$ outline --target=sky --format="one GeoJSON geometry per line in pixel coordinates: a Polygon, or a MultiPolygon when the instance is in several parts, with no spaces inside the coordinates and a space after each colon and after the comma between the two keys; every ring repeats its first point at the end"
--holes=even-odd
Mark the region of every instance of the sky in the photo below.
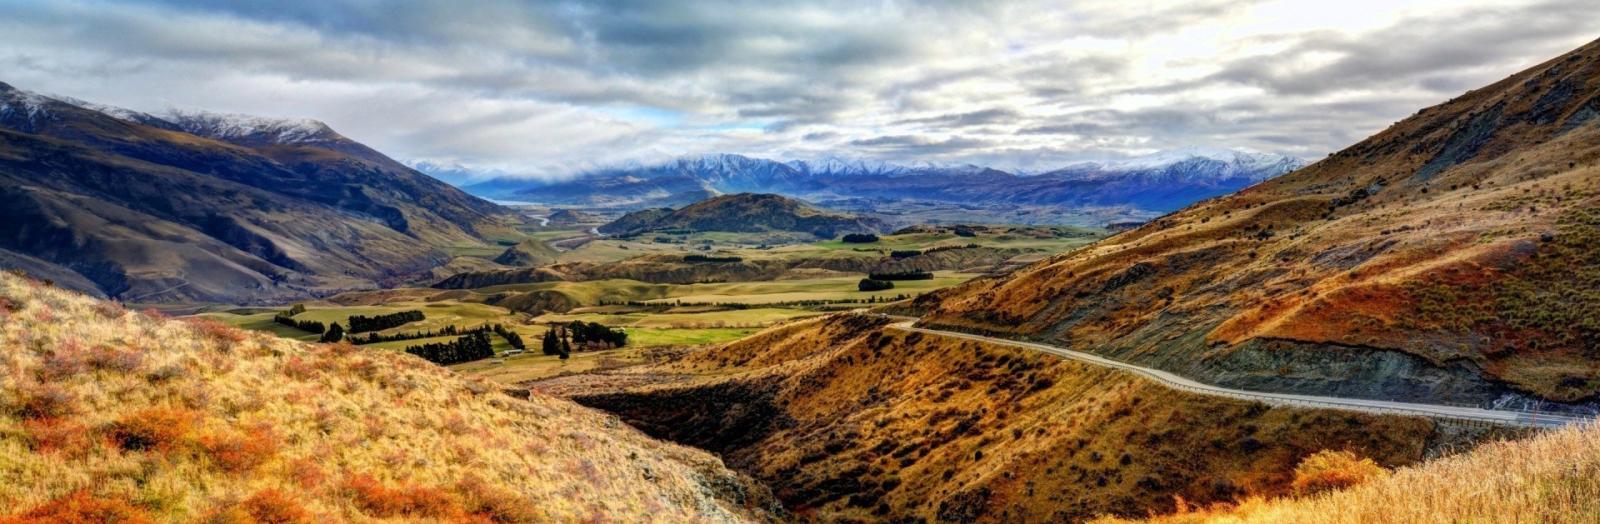
{"type": "Polygon", "coordinates": [[[1091,1],[595,1],[323,0],[303,2],[0,0],[0,83],[150,112],[178,109],[314,118],[397,159],[553,179],[590,169],[710,153],[734,153],[778,159],[858,158],[900,163],[977,164],[1006,169],[1041,170],[1079,160],[1116,158],[1186,147],[1236,148],[1315,159],[1359,140],[1423,108],[1497,80],[1594,40],[1594,0],[1091,1]]]}

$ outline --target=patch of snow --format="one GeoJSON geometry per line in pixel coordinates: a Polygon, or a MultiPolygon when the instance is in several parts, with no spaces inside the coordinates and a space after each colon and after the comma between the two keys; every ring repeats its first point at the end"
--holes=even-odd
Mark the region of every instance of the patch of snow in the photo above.
{"type": "Polygon", "coordinates": [[[282,144],[299,144],[332,141],[334,134],[327,125],[317,120],[304,118],[272,118],[249,115],[172,109],[168,113],[167,119],[189,133],[224,140],[259,139],[282,144]]]}

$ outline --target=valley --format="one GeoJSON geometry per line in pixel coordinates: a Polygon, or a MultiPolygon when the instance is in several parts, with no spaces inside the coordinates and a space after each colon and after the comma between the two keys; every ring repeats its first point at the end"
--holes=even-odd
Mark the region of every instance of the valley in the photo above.
{"type": "Polygon", "coordinates": [[[818,3],[418,4],[395,10],[357,3],[60,5],[29,0],[0,7],[0,56],[17,86],[0,82],[0,524],[425,522],[519,524],[555,522],[838,523],[1600,523],[1600,42],[1576,22],[1590,7],[1566,0],[1512,6],[1467,0],[1447,9],[1264,2],[1208,6],[998,2],[843,6],[818,3]]]}

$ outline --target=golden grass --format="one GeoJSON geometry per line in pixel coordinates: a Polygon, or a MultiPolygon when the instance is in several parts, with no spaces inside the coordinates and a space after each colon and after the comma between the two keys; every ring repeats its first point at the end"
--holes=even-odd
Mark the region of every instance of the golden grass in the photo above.
{"type": "Polygon", "coordinates": [[[742,521],[767,515],[744,504],[767,507],[763,489],[746,483],[709,454],[651,440],[606,415],[537,393],[524,402],[411,356],[344,345],[314,345],[243,331],[206,319],[171,320],[138,313],[7,274],[0,276],[0,522],[131,521],[224,521],[333,522],[395,518],[404,520],[530,522],[573,521],[742,521]]]}
{"type": "MultiPolygon", "coordinates": [[[[1529,439],[1486,444],[1470,452],[1398,470],[1394,474],[1352,488],[1306,497],[1274,500],[1254,498],[1232,507],[1225,506],[1150,519],[1161,524],[1210,523],[1299,523],[1303,524],[1458,523],[1600,523],[1600,424],[1590,423],[1545,433],[1529,439]]],[[[1100,523],[1129,522],[1107,518],[1100,523]]]]}

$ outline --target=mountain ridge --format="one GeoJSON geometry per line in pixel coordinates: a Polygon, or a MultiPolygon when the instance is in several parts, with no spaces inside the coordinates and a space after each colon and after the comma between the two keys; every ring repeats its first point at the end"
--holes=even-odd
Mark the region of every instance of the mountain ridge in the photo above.
{"type": "Polygon", "coordinates": [[[1303,165],[1298,159],[1276,155],[1215,150],[1195,149],[1178,158],[1078,163],[1037,174],[1019,174],[977,165],[942,166],[926,165],[911,166],[835,158],[783,162],[732,154],[719,154],[685,157],[659,164],[630,166],[592,171],[569,180],[542,182],[498,178],[463,186],[467,191],[495,198],[551,204],[608,207],[653,207],[682,205],[720,194],[744,192],[775,193],[803,199],[870,198],[974,204],[1020,204],[1066,206],[1132,206],[1153,211],[1169,211],[1198,200],[1224,194],[1293,170],[1303,165]]]}
{"type": "Polygon", "coordinates": [[[183,127],[205,132],[192,121],[171,122],[131,111],[99,110],[0,84],[0,191],[7,200],[0,249],[59,265],[54,271],[79,273],[95,283],[103,294],[130,300],[189,302],[275,301],[302,298],[327,290],[370,287],[447,262],[440,246],[481,243],[480,228],[499,229],[505,210],[410,169],[319,124],[315,136],[299,133],[311,127],[272,127],[270,120],[258,120],[266,128],[210,128],[220,139],[192,134],[183,127]]]}
{"type": "Polygon", "coordinates": [[[930,325],[1023,338],[1035,338],[1209,379],[1214,383],[1289,392],[1330,393],[1385,399],[1424,399],[1556,409],[1548,401],[1572,403],[1564,409],[1596,412],[1600,320],[1589,313],[1600,309],[1600,232],[1596,183],[1600,178],[1600,131],[1593,108],[1600,106],[1600,40],[1419,113],[1313,165],[1224,197],[1204,201],[1076,252],[1053,257],[1002,278],[977,281],[919,299],[915,305],[930,325]]]}

